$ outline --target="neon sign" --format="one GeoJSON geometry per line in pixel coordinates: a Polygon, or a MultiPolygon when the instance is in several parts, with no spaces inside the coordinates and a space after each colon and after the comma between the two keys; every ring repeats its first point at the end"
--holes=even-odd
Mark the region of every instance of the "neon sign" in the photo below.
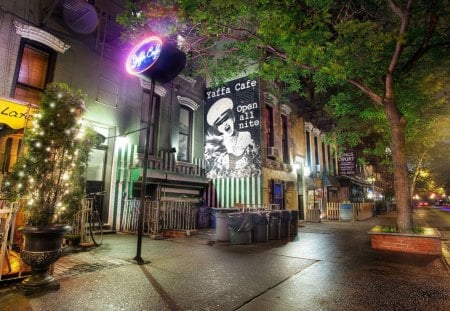
{"type": "Polygon", "coordinates": [[[127,58],[126,65],[126,69],[128,73],[135,75],[139,74],[151,68],[158,60],[161,54],[162,46],[162,41],[159,37],[153,36],[145,39],[135,46],[129,54],[127,58]]]}

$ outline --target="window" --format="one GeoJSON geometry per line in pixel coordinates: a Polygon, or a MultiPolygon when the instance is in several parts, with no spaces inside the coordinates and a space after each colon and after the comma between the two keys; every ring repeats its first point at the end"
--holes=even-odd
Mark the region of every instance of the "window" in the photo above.
{"type": "Polygon", "coordinates": [[[284,163],[288,163],[290,162],[289,155],[288,133],[288,118],[286,115],[282,115],[281,117],[282,125],[282,149],[283,161],[284,163]]]}
{"type": "Polygon", "coordinates": [[[265,105],[265,109],[264,113],[265,115],[266,129],[266,141],[267,147],[273,147],[274,145],[274,136],[273,107],[269,106],[270,105],[265,105]]]}
{"type": "Polygon", "coordinates": [[[143,129],[140,133],[139,146],[139,150],[144,153],[144,148],[146,141],[146,134],[147,130],[143,130],[146,129],[148,124],[150,129],[149,142],[149,154],[156,155],[157,146],[159,111],[161,97],[154,93],[153,98],[153,103],[150,103],[150,93],[144,90],[141,111],[141,129],[143,129]],[[150,108],[150,119],[147,123],[148,114],[150,108]]]}
{"type": "Polygon", "coordinates": [[[324,142],[322,142],[322,160],[324,171],[328,171],[327,163],[326,158],[326,147],[324,142]]]}
{"type": "Polygon", "coordinates": [[[38,105],[42,94],[46,86],[53,78],[53,71],[56,58],[56,53],[44,45],[27,40],[23,40],[20,47],[12,97],[30,103],[38,105]]]}
{"type": "Polygon", "coordinates": [[[311,147],[311,133],[308,131],[306,131],[306,138],[307,156],[307,163],[310,168],[312,168],[312,164],[311,147]]]}
{"type": "Polygon", "coordinates": [[[334,175],[335,174],[334,167],[334,163],[332,158],[331,149],[330,145],[327,145],[327,152],[329,167],[330,175],[334,175]]]}
{"type": "Polygon", "coordinates": [[[192,110],[184,106],[180,106],[179,121],[179,142],[178,147],[177,160],[189,162],[190,158],[191,151],[192,123],[192,110]]]}
{"type": "Polygon", "coordinates": [[[318,167],[316,166],[320,164],[319,159],[319,148],[318,137],[314,135],[314,157],[316,168],[318,167]]]}
{"type": "Polygon", "coordinates": [[[273,180],[272,183],[272,204],[279,204],[279,209],[283,210],[285,209],[284,194],[284,186],[282,182],[273,180]]]}

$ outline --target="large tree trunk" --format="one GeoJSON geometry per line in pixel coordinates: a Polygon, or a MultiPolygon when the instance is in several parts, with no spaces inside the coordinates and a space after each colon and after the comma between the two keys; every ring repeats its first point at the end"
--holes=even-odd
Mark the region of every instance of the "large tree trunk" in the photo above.
{"type": "Polygon", "coordinates": [[[413,227],[413,222],[412,211],[410,207],[410,199],[408,181],[408,176],[406,154],[405,134],[406,124],[406,120],[398,110],[393,99],[384,99],[385,113],[392,131],[391,144],[394,178],[394,187],[397,211],[397,227],[400,232],[412,231],[413,227]]]}

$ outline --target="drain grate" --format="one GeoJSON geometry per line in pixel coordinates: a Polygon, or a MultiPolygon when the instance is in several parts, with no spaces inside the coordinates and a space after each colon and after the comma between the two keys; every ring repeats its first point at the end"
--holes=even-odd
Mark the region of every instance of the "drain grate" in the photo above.
{"type": "Polygon", "coordinates": [[[56,278],[61,278],[69,276],[74,276],[102,270],[115,268],[122,266],[126,264],[126,262],[122,263],[104,262],[97,262],[93,263],[79,263],[65,269],[60,269],[59,272],[56,266],[54,276],[56,278]]]}

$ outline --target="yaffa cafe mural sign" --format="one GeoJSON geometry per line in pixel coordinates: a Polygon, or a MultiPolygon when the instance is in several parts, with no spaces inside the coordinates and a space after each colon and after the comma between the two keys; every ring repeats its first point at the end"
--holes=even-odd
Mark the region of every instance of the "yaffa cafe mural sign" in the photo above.
{"type": "Polygon", "coordinates": [[[211,178],[238,178],[259,176],[261,172],[261,153],[260,148],[261,112],[259,102],[259,85],[258,80],[243,78],[228,82],[222,87],[206,90],[205,109],[205,145],[204,156],[206,164],[206,177],[211,178]]]}

